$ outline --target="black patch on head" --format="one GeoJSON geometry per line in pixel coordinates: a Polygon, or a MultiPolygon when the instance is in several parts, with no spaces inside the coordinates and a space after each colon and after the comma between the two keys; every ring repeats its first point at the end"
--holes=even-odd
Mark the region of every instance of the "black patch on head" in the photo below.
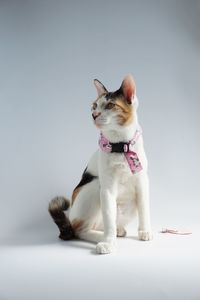
{"type": "Polygon", "coordinates": [[[121,89],[116,90],[118,91],[112,92],[108,92],[105,96],[105,97],[107,101],[110,100],[114,101],[114,100],[122,95],[122,93],[121,89]]]}
{"type": "Polygon", "coordinates": [[[91,174],[91,173],[87,171],[87,167],[84,171],[84,172],[81,179],[79,183],[76,187],[75,189],[76,189],[82,186],[87,184],[88,183],[89,183],[93,180],[97,178],[98,177],[91,174]]]}

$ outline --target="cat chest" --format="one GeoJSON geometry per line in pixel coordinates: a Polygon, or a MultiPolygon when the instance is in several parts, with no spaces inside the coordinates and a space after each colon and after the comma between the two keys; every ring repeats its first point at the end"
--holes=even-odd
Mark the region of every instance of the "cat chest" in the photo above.
{"type": "Polygon", "coordinates": [[[108,155],[109,156],[103,156],[102,162],[103,168],[100,170],[104,172],[103,173],[102,179],[106,178],[110,180],[111,184],[113,183],[116,184],[118,202],[124,201],[125,198],[125,202],[126,202],[134,198],[135,198],[135,194],[137,178],[137,175],[132,173],[124,155],[122,153],[121,155],[113,154],[112,156],[108,155]]]}
{"type": "Polygon", "coordinates": [[[110,173],[111,171],[113,175],[120,178],[120,177],[125,175],[125,177],[132,175],[130,168],[124,155],[125,154],[117,154],[113,153],[108,155],[109,154],[102,153],[101,159],[100,160],[100,164],[104,170],[104,171],[110,173]]]}
{"type": "Polygon", "coordinates": [[[133,179],[134,174],[130,177],[124,175],[120,178],[119,179],[117,186],[117,204],[120,205],[127,205],[131,203],[135,200],[136,194],[136,188],[135,183],[133,179]]]}
{"type": "Polygon", "coordinates": [[[127,217],[134,215],[135,211],[136,203],[136,189],[133,183],[132,186],[130,181],[128,185],[128,183],[124,184],[124,183],[119,185],[118,188],[118,193],[116,201],[117,201],[117,212],[118,218],[124,217],[128,218],[127,217]]]}

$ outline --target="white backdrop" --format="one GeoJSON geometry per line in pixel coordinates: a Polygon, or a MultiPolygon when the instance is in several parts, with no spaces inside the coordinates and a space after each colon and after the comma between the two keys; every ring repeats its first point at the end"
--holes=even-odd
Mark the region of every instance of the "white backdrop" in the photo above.
{"type": "Polygon", "coordinates": [[[0,168],[0,233],[2,245],[26,244],[29,235],[29,243],[43,244],[56,238],[57,230],[48,215],[47,210],[48,201],[57,194],[70,197],[73,187],[77,184],[91,154],[97,148],[98,132],[93,126],[90,113],[90,106],[96,94],[93,84],[94,77],[100,79],[109,90],[118,89],[125,74],[130,73],[135,77],[139,102],[139,119],[144,132],[144,138],[149,164],[149,171],[151,187],[151,200],[152,222],[155,230],[164,226],[187,227],[194,231],[199,227],[199,153],[200,149],[199,129],[200,27],[200,2],[196,0],[188,1],[128,1],[94,1],[90,0],[82,1],[25,0],[11,1],[0,1],[0,168]]]}

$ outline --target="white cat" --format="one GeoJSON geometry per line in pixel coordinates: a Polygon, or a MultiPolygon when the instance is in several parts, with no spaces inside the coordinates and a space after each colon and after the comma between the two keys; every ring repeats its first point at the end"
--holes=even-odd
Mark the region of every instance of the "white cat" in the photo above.
{"type": "Polygon", "coordinates": [[[73,191],[71,205],[68,200],[63,197],[57,197],[52,200],[49,205],[49,211],[60,230],[60,238],[66,240],[75,237],[88,241],[97,243],[96,248],[96,252],[100,254],[112,253],[116,246],[116,236],[126,236],[126,225],[130,223],[137,211],[139,220],[138,233],[139,240],[152,240],[152,234],[150,221],[149,202],[149,182],[147,172],[147,161],[143,145],[143,140],[140,127],[138,123],[137,112],[138,100],[136,96],[136,90],[135,83],[131,75],[127,75],[124,79],[120,88],[114,92],[108,92],[102,83],[95,79],[94,83],[97,89],[98,97],[92,106],[92,115],[96,126],[100,129],[101,133],[99,144],[99,148],[92,156],[83,174],[80,182],[73,191]],[[68,218],[64,212],[70,206],[68,218]]]}

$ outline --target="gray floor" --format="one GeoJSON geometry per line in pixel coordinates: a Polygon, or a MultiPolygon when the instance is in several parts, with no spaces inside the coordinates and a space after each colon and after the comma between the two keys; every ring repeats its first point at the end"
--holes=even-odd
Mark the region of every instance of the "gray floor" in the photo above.
{"type": "Polygon", "coordinates": [[[109,255],[96,255],[94,245],[86,242],[76,241],[63,242],[57,239],[54,232],[35,234],[13,239],[4,243],[0,250],[0,300],[50,299],[129,299],[145,299],[196,300],[200,299],[200,287],[199,283],[200,273],[200,262],[199,258],[200,248],[200,238],[198,233],[193,231],[193,235],[185,236],[163,234],[159,233],[159,228],[154,229],[154,240],[150,242],[142,242],[137,239],[131,226],[129,230],[130,237],[118,239],[118,248],[116,253],[109,255]]]}

